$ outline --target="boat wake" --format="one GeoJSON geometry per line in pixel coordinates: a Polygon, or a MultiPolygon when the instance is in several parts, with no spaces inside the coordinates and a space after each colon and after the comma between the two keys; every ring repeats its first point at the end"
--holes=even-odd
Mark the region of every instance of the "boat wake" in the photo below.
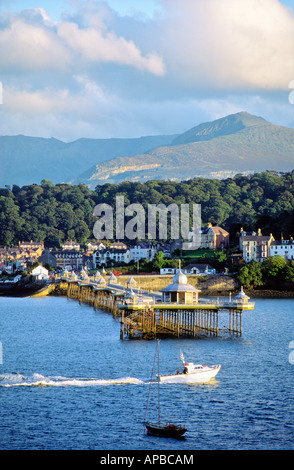
{"type": "Polygon", "coordinates": [[[0,387],[47,387],[45,386],[62,387],[72,386],[79,387],[104,386],[114,385],[135,384],[140,384],[144,383],[143,381],[132,377],[127,377],[116,379],[79,378],[70,378],[59,376],[49,376],[47,377],[37,373],[36,373],[29,377],[19,374],[0,374],[0,387]]]}

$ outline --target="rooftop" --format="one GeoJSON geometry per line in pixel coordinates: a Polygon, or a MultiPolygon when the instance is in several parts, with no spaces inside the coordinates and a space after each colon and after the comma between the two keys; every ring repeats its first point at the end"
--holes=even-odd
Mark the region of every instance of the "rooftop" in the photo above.
{"type": "Polygon", "coordinates": [[[188,280],[186,275],[179,268],[179,271],[174,275],[173,279],[173,283],[168,285],[168,286],[161,290],[161,292],[198,292],[200,291],[190,284],[188,284],[188,280]]]}

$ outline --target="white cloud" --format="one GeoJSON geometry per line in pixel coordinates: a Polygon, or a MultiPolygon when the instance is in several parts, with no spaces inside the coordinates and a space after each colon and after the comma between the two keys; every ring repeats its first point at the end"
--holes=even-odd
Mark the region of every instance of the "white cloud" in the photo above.
{"type": "Polygon", "coordinates": [[[64,70],[70,59],[68,52],[57,37],[53,29],[46,28],[43,24],[37,25],[28,23],[20,18],[16,18],[7,28],[0,30],[0,42],[1,58],[0,60],[2,72],[6,70],[13,71],[28,70],[37,71],[47,69],[64,70]]]}
{"type": "Polygon", "coordinates": [[[43,7],[4,15],[0,22],[0,79],[3,84],[3,102],[0,111],[4,117],[1,121],[1,133],[54,136],[67,140],[83,137],[136,137],[140,135],[181,132],[199,123],[242,110],[260,115],[277,124],[293,125],[290,115],[293,110],[288,98],[290,91],[289,84],[294,78],[294,12],[282,6],[278,0],[158,0],[162,7],[161,14],[142,18],[138,15],[123,17],[109,8],[106,2],[93,2],[75,1],[77,10],[53,23],[43,7]]]}
{"type": "Polygon", "coordinates": [[[4,90],[4,97],[5,111],[22,114],[27,117],[46,115],[52,112],[58,113],[61,112],[69,112],[76,111],[78,107],[73,105],[74,103],[67,89],[59,90],[46,89],[35,91],[6,86],[4,90]]]}
{"type": "Polygon", "coordinates": [[[141,70],[145,70],[156,75],[163,75],[165,71],[164,65],[162,60],[156,53],[149,53],[145,56],[142,55],[140,50],[132,40],[127,40],[123,37],[119,37],[112,31],[103,31],[97,28],[91,27],[82,29],[76,24],[72,22],[65,22],[60,25],[58,29],[58,34],[72,50],[79,52],[85,59],[95,62],[111,62],[119,64],[128,65],[135,67],[141,70]]]}
{"type": "Polygon", "coordinates": [[[46,68],[61,69],[65,70],[69,66],[74,69],[81,60],[86,65],[90,62],[109,62],[121,65],[128,65],[159,76],[164,75],[165,71],[163,60],[156,52],[150,51],[143,55],[134,40],[128,40],[121,36],[117,36],[114,31],[107,30],[107,24],[102,22],[105,17],[105,7],[101,10],[101,18],[97,13],[91,17],[87,11],[86,17],[90,19],[91,25],[83,28],[74,22],[65,21],[58,23],[51,22],[45,10],[41,8],[27,10],[17,15],[11,15],[9,26],[5,25],[0,31],[1,66],[5,70],[13,69],[37,71],[46,68]]]}
{"type": "Polygon", "coordinates": [[[167,16],[163,31],[164,39],[163,43],[164,57],[171,72],[180,83],[205,89],[285,89],[294,73],[294,60],[293,56],[294,40],[294,19],[289,10],[280,4],[278,0],[186,0],[182,2],[178,0],[162,0],[167,16]]]}

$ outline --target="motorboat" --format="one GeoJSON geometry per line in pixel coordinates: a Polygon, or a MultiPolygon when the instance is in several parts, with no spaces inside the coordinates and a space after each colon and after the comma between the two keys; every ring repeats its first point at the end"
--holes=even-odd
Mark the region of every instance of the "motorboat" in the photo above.
{"type": "Polygon", "coordinates": [[[186,362],[182,352],[181,355],[181,359],[183,363],[182,368],[178,368],[177,372],[175,374],[161,375],[157,376],[157,381],[159,376],[159,382],[185,383],[205,383],[209,381],[215,377],[218,373],[221,368],[221,365],[214,365],[210,366],[199,364],[195,364],[192,362],[186,362]]]}

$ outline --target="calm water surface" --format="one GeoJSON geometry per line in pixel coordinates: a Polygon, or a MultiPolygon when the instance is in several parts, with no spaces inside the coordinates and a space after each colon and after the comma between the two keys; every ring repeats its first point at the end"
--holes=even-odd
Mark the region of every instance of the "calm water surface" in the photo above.
{"type": "MultiPolygon", "coordinates": [[[[293,357],[294,341],[294,299],[256,299],[255,311],[243,313],[243,338],[165,339],[160,342],[161,373],[174,372],[180,364],[180,350],[184,352],[186,360],[208,364],[221,363],[222,369],[211,384],[195,385],[163,384],[161,388],[161,411],[166,418],[186,424],[188,431],[184,440],[178,440],[152,437],[144,433],[143,422],[155,349],[155,341],[120,341],[120,323],[107,313],[65,298],[46,297],[21,299],[0,298],[0,338],[3,354],[0,370],[0,449],[37,450],[184,450],[294,449],[294,362],[293,357]]],[[[151,409],[155,408],[156,390],[151,395],[151,409]]]]}

